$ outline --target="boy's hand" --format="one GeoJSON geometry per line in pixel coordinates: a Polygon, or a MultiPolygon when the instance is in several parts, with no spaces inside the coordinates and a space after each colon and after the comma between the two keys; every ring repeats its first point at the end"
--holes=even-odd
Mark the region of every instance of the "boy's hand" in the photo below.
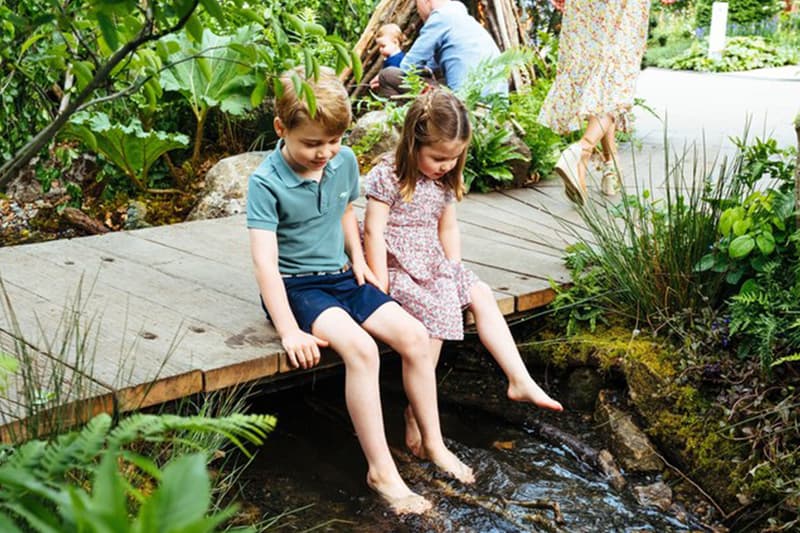
{"type": "Polygon", "coordinates": [[[329,343],[299,329],[297,329],[280,338],[284,349],[286,351],[290,366],[297,368],[307,369],[316,366],[320,361],[320,352],[319,347],[326,347],[329,343]]]}
{"type": "Polygon", "coordinates": [[[369,82],[369,85],[372,90],[377,90],[380,86],[379,79],[379,75],[375,75],[369,82]]]}
{"type": "Polygon", "coordinates": [[[364,261],[352,262],[352,270],[358,285],[360,286],[367,282],[379,287],[379,280],[364,261]]]}

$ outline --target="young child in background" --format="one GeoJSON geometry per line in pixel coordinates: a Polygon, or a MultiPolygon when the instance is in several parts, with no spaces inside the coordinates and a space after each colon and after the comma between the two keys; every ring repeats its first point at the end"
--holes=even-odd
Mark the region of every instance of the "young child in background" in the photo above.
{"type": "MultiPolygon", "coordinates": [[[[380,27],[376,35],[376,44],[378,45],[379,53],[384,57],[382,68],[393,67],[399,67],[406,54],[402,49],[404,37],[402,30],[397,24],[390,23],[380,27]]],[[[370,87],[375,91],[379,86],[379,79],[376,75],[370,82],[370,87]]]]}
{"type": "MultiPolygon", "coordinates": [[[[493,356],[509,380],[507,395],[512,400],[530,402],[542,408],[561,411],[563,406],[544,392],[529,374],[490,288],[461,263],[460,237],[456,217],[455,203],[465,193],[462,175],[471,136],[469,117],[463,103],[450,93],[440,89],[434,89],[418,97],[408,111],[395,155],[385,158],[369,172],[365,184],[367,203],[364,228],[364,240],[368,265],[379,281],[379,286],[424,324],[430,335],[430,352],[437,362],[443,341],[463,339],[463,308],[469,308],[473,313],[480,340],[493,356]]],[[[406,411],[406,443],[412,452],[423,456],[416,407],[411,404],[406,411]]]]}
{"type": "MultiPolygon", "coordinates": [[[[404,387],[420,426],[425,450],[437,466],[464,482],[474,481],[472,471],[445,447],[439,424],[434,365],[430,356],[428,336],[423,326],[374,285],[378,282],[365,262],[352,201],[359,197],[359,172],[354,152],[340,144],[342,135],[351,122],[351,109],[347,92],[332,70],[322,68],[318,80],[307,80],[316,96],[317,110],[312,118],[306,103],[297,96],[289,72],[281,77],[283,93],[275,102],[274,128],[281,140],[249,178],[247,217],[253,262],[263,304],[276,330],[292,366],[308,369],[320,362],[320,346],[329,346],[340,355],[345,365],[345,401],[360,444],[368,462],[367,484],[388,502],[396,513],[421,513],[432,507],[429,501],[410,490],[401,477],[392,458],[385,436],[379,390],[379,353],[374,337],[392,347],[401,357],[404,387]]],[[[302,68],[295,72],[303,78],[302,68]]]]}

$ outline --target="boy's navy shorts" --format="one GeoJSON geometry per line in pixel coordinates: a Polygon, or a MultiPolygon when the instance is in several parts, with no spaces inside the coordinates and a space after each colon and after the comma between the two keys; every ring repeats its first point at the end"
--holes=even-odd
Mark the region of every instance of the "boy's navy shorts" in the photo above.
{"type": "MultiPolygon", "coordinates": [[[[306,275],[295,277],[284,277],[283,280],[291,309],[300,328],[310,334],[313,323],[322,312],[331,307],[339,307],[349,314],[360,325],[383,304],[395,301],[370,283],[359,286],[352,271],[348,270],[340,273],[315,275],[306,275]]],[[[262,306],[268,318],[270,318],[262,299],[262,306]]]]}

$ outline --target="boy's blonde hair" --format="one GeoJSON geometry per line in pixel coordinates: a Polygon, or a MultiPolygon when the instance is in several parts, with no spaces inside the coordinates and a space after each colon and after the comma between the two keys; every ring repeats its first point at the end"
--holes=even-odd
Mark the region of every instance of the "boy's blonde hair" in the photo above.
{"type": "Polygon", "coordinates": [[[442,142],[461,141],[465,143],[465,148],[454,167],[437,181],[453,192],[459,201],[465,193],[463,173],[472,132],[468,113],[463,103],[450,92],[439,89],[432,89],[417,98],[407,112],[400,140],[395,153],[395,164],[401,196],[405,202],[411,201],[420,173],[418,163],[418,152],[424,146],[442,142]]]}
{"type": "Polygon", "coordinates": [[[404,39],[404,35],[399,25],[392,23],[388,23],[390,24],[385,24],[378,29],[376,34],[376,38],[384,37],[385,36],[395,40],[402,47],[404,39]]]}
{"type": "Polygon", "coordinates": [[[325,67],[320,67],[318,80],[306,79],[304,67],[297,67],[292,70],[283,73],[279,79],[283,89],[283,94],[275,98],[274,105],[276,115],[287,129],[291,130],[306,122],[310,122],[320,125],[326,134],[340,135],[349,127],[352,117],[351,106],[347,91],[332,69],[325,67]],[[316,112],[312,118],[306,99],[299,98],[292,80],[292,74],[296,74],[310,85],[316,100],[316,112]]]}

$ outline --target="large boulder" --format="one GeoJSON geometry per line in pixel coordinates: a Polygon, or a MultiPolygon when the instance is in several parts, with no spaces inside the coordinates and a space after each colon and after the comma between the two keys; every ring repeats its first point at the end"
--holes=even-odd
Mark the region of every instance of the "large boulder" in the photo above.
{"type": "Polygon", "coordinates": [[[229,157],[221,160],[210,169],[205,178],[206,184],[205,194],[188,216],[186,220],[200,220],[226,217],[244,212],[246,208],[248,177],[270,152],[249,152],[229,157]]]}

